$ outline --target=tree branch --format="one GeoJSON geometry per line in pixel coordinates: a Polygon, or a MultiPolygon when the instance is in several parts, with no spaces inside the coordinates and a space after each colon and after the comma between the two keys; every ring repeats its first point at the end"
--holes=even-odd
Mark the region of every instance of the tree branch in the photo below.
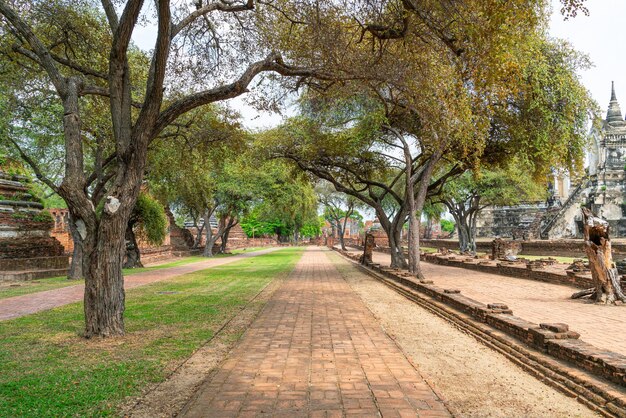
{"type": "Polygon", "coordinates": [[[59,95],[63,98],[67,93],[65,80],[56,66],[49,52],[40,40],[36,36],[32,30],[20,17],[4,0],[0,0],[0,12],[27,41],[39,60],[39,63],[49,76],[59,95]]]}
{"type": "Polygon", "coordinates": [[[235,82],[218,87],[193,94],[178,100],[173,103],[159,115],[152,137],[156,136],[167,126],[181,115],[195,108],[211,103],[236,97],[247,91],[247,87],[254,78],[262,72],[272,71],[284,76],[305,76],[309,77],[313,76],[322,79],[330,79],[330,76],[313,69],[293,67],[285,64],[279,54],[271,53],[266,59],[251,64],[241,76],[235,82]]]}
{"type": "Polygon", "coordinates": [[[39,166],[31,157],[27,155],[15,140],[8,135],[7,135],[9,140],[15,147],[23,160],[31,167],[35,174],[37,178],[49,187],[55,192],[58,192],[58,188],[49,178],[44,175],[39,166]]]}
{"type": "Polygon", "coordinates": [[[252,10],[254,7],[254,0],[248,0],[244,3],[233,4],[222,0],[218,0],[218,1],[211,3],[197,9],[185,17],[177,24],[173,26],[171,33],[171,40],[186,27],[198,18],[206,15],[214,11],[232,12],[236,12],[252,10]]]}

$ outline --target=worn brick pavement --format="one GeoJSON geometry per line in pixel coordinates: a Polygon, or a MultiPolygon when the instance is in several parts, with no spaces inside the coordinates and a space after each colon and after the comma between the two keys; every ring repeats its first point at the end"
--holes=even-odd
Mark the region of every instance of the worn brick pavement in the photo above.
{"type": "Polygon", "coordinates": [[[273,296],[265,308],[221,367],[199,390],[196,396],[183,412],[186,417],[246,416],[375,417],[439,417],[450,416],[446,407],[394,343],[384,332],[369,310],[341,277],[322,249],[312,248],[307,251],[285,283],[273,296]]]}
{"type": "MultiPolygon", "coordinates": [[[[567,286],[480,272],[461,268],[436,265],[424,262],[422,266],[424,275],[438,287],[459,289],[463,295],[484,303],[503,302],[512,309],[514,315],[535,323],[560,322],[568,324],[572,330],[581,333],[581,339],[598,347],[626,355],[626,334],[624,330],[626,323],[626,306],[612,306],[598,305],[582,300],[573,300],[569,298],[577,289],[567,286]]],[[[390,265],[390,255],[374,251],[373,261],[382,265],[390,265]]]]}
{"type": "MultiPolygon", "coordinates": [[[[61,288],[2,299],[0,299],[0,321],[16,318],[83,300],[84,292],[84,285],[80,284],[61,288]]],[[[271,248],[222,258],[214,258],[179,266],[134,274],[125,277],[124,288],[128,289],[159,281],[166,280],[181,275],[237,261],[245,258],[252,257],[274,251],[280,248],[271,248]]]]}

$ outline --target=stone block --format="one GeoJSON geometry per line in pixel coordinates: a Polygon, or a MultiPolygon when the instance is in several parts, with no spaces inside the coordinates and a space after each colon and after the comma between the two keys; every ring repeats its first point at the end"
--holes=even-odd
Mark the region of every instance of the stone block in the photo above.
{"type": "Polygon", "coordinates": [[[540,326],[541,329],[545,329],[556,333],[564,333],[568,331],[570,327],[566,324],[562,323],[541,323],[540,326]]]}

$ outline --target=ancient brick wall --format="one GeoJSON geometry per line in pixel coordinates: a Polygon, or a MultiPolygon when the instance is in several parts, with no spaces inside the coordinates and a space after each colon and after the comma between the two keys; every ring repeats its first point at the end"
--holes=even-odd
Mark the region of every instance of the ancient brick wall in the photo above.
{"type": "Polygon", "coordinates": [[[54,226],[50,234],[59,241],[64,248],[65,254],[71,254],[74,248],[74,244],[69,229],[69,213],[68,209],[62,208],[49,208],[48,211],[52,216],[54,220],[54,226]]]}

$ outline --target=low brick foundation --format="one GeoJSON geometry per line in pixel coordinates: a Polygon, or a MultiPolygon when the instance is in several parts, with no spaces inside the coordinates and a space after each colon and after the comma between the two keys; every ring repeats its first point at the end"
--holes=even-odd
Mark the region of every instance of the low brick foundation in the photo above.
{"type": "MultiPolygon", "coordinates": [[[[585,256],[582,238],[578,240],[572,239],[570,240],[536,240],[518,241],[521,247],[520,255],[559,256],[581,258],[585,256]]],[[[449,240],[426,240],[422,239],[419,244],[424,247],[441,248],[443,247],[452,250],[459,251],[458,242],[449,240]]],[[[626,243],[620,242],[612,241],[612,248],[614,255],[622,257],[626,256],[626,243]]],[[[479,241],[476,243],[478,252],[491,253],[491,241],[479,241]]]]}
{"type": "Polygon", "coordinates": [[[590,273],[576,273],[572,272],[564,273],[537,268],[529,268],[526,264],[501,262],[494,265],[484,260],[456,255],[449,255],[444,256],[436,254],[425,254],[422,259],[427,262],[435,264],[453,267],[464,268],[485,273],[502,275],[510,277],[540,281],[550,283],[570,286],[581,289],[586,289],[594,286],[590,273]]]}
{"type": "MultiPolygon", "coordinates": [[[[626,356],[616,353],[600,349],[579,339],[580,335],[572,330],[564,323],[548,324],[536,324],[515,316],[511,310],[505,305],[500,303],[484,304],[462,295],[457,289],[443,289],[433,285],[431,281],[419,281],[406,271],[384,267],[377,264],[369,264],[368,268],[406,287],[427,295],[447,305],[497,329],[527,345],[596,375],[617,384],[622,387],[626,387],[626,356]]],[[[357,262],[360,256],[342,251],[336,250],[345,256],[357,262]]],[[[524,270],[516,268],[516,273],[524,270]]],[[[624,404],[621,399],[620,404],[624,404]]]]}

